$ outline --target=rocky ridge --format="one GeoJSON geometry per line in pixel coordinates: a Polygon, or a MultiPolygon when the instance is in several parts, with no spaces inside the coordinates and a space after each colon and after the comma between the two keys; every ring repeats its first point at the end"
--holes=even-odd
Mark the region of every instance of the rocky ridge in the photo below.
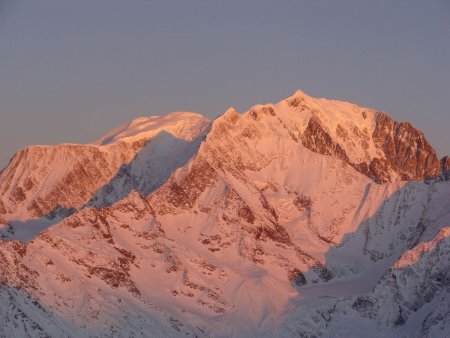
{"type": "MultiPolygon", "coordinates": [[[[90,201],[100,199],[103,204],[118,200],[133,189],[148,193],[162,183],[162,179],[167,178],[173,170],[182,165],[194,154],[203,136],[208,130],[210,122],[199,114],[189,113],[172,113],[163,117],[141,118],[112,131],[102,138],[91,144],[84,145],[66,144],[55,146],[32,146],[17,152],[8,165],[0,174],[0,224],[9,224],[14,232],[15,227],[26,227],[28,222],[48,224],[53,220],[58,220],[78,209],[90,201]],[[139,175],[147,176],[145,180],[133,179],[139,175]]],[[[13,236],[9,233],[2,234],[7,237],[13,236]]]]}
{"type": "MultiPolygon", "coordinates": [[[[368,327],[395,335],[415,321],[422,324],[411,333],[417,336],[440,336],[439,325],[446,322],[447,306],[430,313],[426,306],[440,297],[448,297],[444,265],[429,272],[445,258],[447,227],[450,221],[449,205],[450,187],[444,179],[423,183],[426,178],[442,175],[446,160],[440,163],[422,133],[405,123],[396,122],[383,113],[343,102],[311,98],[300,91],[276,104],[258,105],[241,115],[231,108],[212,123],[189,124],[189,135],[197,135],[179,144],[170,130],[152,135],[162,147],[142,146],[131,162],[122,162],[106,182],[80,204],[63,205],[76,210],[25,243],[12,240],[0,242],[1,297],[9,298],[8,306],[26,313],[8,320],[25,336],[167,336],[303,336],[356,337],[368,327]],[[166,167],[150,170],[167,159],[158,151],[169,145],[175,150],[170,157],[188,154],[182,161],[172,164],[170,177],[152,176],[154,172],[163,172],[166,167]],[[408,285],[394,284],[392,275],[405,280],[413,272],[418,275],[408,285]],[[418,294],[427,276],[431,276],[430,292],[418,294]],[[408,297],[390,297],[400,292],[412,292],[408,297]],[[36,308],[28,305],[30,300],[36,300],[36,308]],[[418,312],[421,316],[414,318],[411,312],[418,312]],[[148,183],[156,180],[157,187],[148,183]]],[[[134,143],[143,129],[146,138],[154,120],[139,119],[110,133],[96,142],[108,147],[122,144],[121,138],[126,137],[134,143]]]]}

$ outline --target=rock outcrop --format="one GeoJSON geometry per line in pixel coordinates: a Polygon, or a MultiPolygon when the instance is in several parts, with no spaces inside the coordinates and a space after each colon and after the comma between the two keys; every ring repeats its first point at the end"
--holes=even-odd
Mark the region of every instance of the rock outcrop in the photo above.
{"type": "Polygon", "coordinates": [[[384,113],[380,112],[376,119],[376,125],[373,134],[373,138],[377,147],[383,151],[388,167],[392,168],[399,175],[402,180],[423,180],[421,179],[436,177],[440,175],[440,164],[435,151],[427,141],[423,133],[415,128],[408,122],[397,122],[384,113]]]}
{"type": "Polygon", "coordinates": [[[440,161],[422,133],[407,123],[396,122],[384,113],[343,102],[312,98],[300,91],[277,104],[258,105],[241,115],[231,108],[212,123],[196,115],[179,114],[138,119],[114,130],[90,145],[66,145],[51,147],[33,147],[18,153],[0,177],[0,221],[9,240],[0,240],[0,321],[0,335],[32,336],[159,337],[190,336],[222,337],[237,336],[311,337],[315,336],[376,337],[379,333],[393,336],[402,331],[418,336],[444,337],[448,330],[449,296],[448,281],[450,186],[443,180],[422,181],[427,178],[446,175],[449,165],[448,157],[440,161]],[[6,225],[11,217],[38,217],[44,215],[55,218],[53,223],[25,242],[10,239],[32,223],[6,225]]]}
{"type": "Polygon", "coordinates": [[[443,176],[445,180],[450,180],[450,158],[447,156],[446,156],[441,159],[441,164],[442,176],[443,176]]]}

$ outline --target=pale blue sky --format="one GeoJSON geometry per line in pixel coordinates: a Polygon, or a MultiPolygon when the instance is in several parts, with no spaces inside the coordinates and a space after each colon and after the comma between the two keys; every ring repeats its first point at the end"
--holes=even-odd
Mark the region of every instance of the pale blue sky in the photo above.
{"type": "Polygon", "coordinates": [[[30,144],[51,144],[65,142],[89,142],[117,125],[139,116],[183,110],[200,112],[210,117],[216,116],[232,105],[242,112],[253,104],[278,101],[299,88],[313,96],[341,99],[383,110],[398,120],[407,120],[423,131],[441,156],[450,152],[450,0],[413,0],[265,1],[233,1],[69,0],[0,0],[0,167],[4,166],[16,150],[30,144]]]}

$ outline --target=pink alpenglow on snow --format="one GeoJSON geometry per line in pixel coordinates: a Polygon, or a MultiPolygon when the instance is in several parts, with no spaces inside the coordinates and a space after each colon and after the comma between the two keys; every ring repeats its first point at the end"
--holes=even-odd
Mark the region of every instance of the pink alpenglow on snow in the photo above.
{"type": "Polygon", "coordinates": [[[440,160],[422,132],[406,122],[397,122],[386,113],[346,102],[312,97],[299,91],[280,102],[256,105],[242,114],[231,108],[212,122],[196,113],[180,112],[140,118],[118,127],[90,144],[64,144],[56,146],[34,146],[18,151],[0,177],[0,335],[22,337],[179,337],[448,337],[450,332],[450,185],[446,158],[440,160]]]}

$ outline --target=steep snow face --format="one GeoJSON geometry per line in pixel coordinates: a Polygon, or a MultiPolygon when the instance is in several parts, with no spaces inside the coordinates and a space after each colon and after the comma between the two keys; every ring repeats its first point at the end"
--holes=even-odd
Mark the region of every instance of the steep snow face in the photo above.
{"type": "Polygon", "coordinates": [[[293,138],[300,140],[308,149],[322,154],[335,156],[347,162],[357,170],[380,182],[389,182],[399,177],[403,180],[418,180],[441,175],[441,166],[434,150],[426,140],[422,132],[414,128],[408,122],[397,122],[384,113],[345,102],[313,98],[298,90],[294,95],[275,105],[257,106],[253,109],[253,115],[258,116],[258,110],[271,110],[282,121],[293,138]]]}
{"type": "Polygon", "coordinates": [[[10,163],[0,174],[0,224],[8,224],[0,230],[2,237],[26,240],[31,238],[43,229],[69,214],[92,199],[100,199],[105,203],[111,203],[126,195],[133,188],[142,193],[148,193],[164,182],[173,170],[182,165],[195,153],[202,136],[207,132],[210,122],[199,114],[189,113],[172,113],[164,116],[142,118],[134,121],[114,133],[110,133],[95,144],[82,145],[66,144],[55,146],[32,146],[18,152],[13,158],[10,163]],[[117,189],[110,183],[122,180],[128,180],[128,184],[121,183],[122,192],[114,194],[112,190],[117,189]],[[146,177],[136,183],[136,176],[146,177]],[[132,168],[130,173],[126,168],[132,168]]]}
{"type": "Polygon", "coordinates": [[[324,131],[335,143],[340,145],[352,163],[358,163],[370,161],[373,158],[381,155],[374,143],[371,137],[376,125],[377,112],[373,109],[361,107],[351,103],[333,100],[321,99],[313,98],[298,90],[294,95],[273,106],[278,115],[293,134],[299,138],[309,129],[311,117],[314,123],[318,123],[324,131]]]}
{"type": "MultiPolygon", "coordinates": [[[[387,141],[399,134],[380,127],[380,113],[347,103],[311,98],[299,91],[293,96],[276,104],[255,106],[242,115],[230,109],[205,129],[209,131],[203,140],[202,132],[191,138],[161,131],[141,147],[134,159],[120,168],[88,203],[25,243],[13,241],[0,242],[0,282],[14,292],[21,290],[53,315],[43,332],[51,334],[52,327],[82,327],[77,333],[95,336],[171,336],[184,335],[221,337],[300,336],[357,337],[371,330],[394,336],[401,328],[417,334],[423,329],[395,322],[401,305],[404,323],[411,323],[414,315],[409,304],[420,304],[418,320],[429,335],[434,333],[445,320],[448,306],[442,306],[426,318],[428,302],[415,301],[417,291],[402,300],[374,302],[373,297],[386,299],[397,292],[393,283],[383,282],[392,271],[407,271],[404,253],[434,239],[437,244],[425,244],[426,250],[409,255],[416,258],[434,252],[433,265],[439,264],[441,248],[446,248],[440,230],[450,224],[450,183],[445,181],[405,182],[404,168],[415,168],[413,180],[425,176],[428,159],[400,146],[397,153],[420,165],[410,165],[408,161],[396,164],[386,156],[381,134],[387,141]]],[[[138,142],[137,125],[146,133],[149,118],[136,121],[114,131],[97,141],[99,149],[138,142]]],[[[419,273],[411,288],[418,290],[428,270],[411,270],[419,273]]],[[[433,297],[449,298],[446,288],[433,288],[433,297]]],[[[423,140],[418,140],[411,149],[425,149],[423,140]]],[[[27,327],[27,320],[15,324],[27,327]]],[[[431,156],[433,150],[423,150],[431,156]]]]}

